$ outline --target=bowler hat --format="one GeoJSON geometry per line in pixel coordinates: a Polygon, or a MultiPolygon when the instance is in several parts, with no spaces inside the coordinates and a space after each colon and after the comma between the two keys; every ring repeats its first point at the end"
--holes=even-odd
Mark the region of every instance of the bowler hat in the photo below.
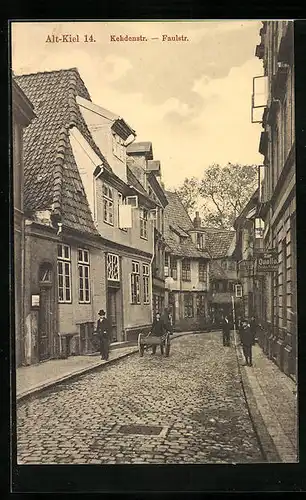
{"type": "Polygon", "coordinates": [[[102,308],[98,313],[98,315],[102,316],[105,315],[105,312],[102,308]]]}

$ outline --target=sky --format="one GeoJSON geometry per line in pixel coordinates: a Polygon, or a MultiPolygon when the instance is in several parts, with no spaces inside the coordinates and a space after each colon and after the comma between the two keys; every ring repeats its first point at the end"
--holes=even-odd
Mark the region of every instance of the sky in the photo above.
{"type": "Polygon", "coordinates": [[[188,177],[201,177],[208,166],[213,163],[224,165],[228,163],[261,164],[262,158],[258,151],[261,124],[251,124],[252,78],[263,74],[262,62],[255,56],[255,48],[259,41],[260,21],[218,21],[134,22],[18,22],[12,23],[12,69],[16,75],[77,67],[94,103],[103,107],[122,117],[136,132],[138,141],[152,141],[154,158],[161,161],[163,181],[168,189],[175,189],[188,177]],[[47,43],[48,35],[79,34],[79,42],[47,43]],[[111,41],[111,35],[144,36],[148,41],[111,41]],[[162,35],[187,37],[187,41],[162,41],[162,35]],[[84,35],[92,36],[93,42],[84,42],[84,35]]]}

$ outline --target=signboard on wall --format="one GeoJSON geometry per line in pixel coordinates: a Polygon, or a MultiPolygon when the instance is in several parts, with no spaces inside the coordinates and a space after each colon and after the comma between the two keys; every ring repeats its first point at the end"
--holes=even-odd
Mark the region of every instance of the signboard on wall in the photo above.
{"type": "Polygon", "coordinates": [[[32,295],[31,298],[31,306],[34,307],[39,307],[40,303],[40,295],[32,295]]]}
{"type": "Polygon", "coordinates": [[[273,250],[263,252],[258,254],[256,258],[256,269],[257,273],[261,273],[276,272],[278,269],[278,256],[277,251],[273,249],[273,250]]]}
{"type": "Polygon", "coordinates": [[[242,285],[238,284],[236,284],[235,287],[235,297],[238,298],[242,298],[243,294],[243,290],[242,285]]]}

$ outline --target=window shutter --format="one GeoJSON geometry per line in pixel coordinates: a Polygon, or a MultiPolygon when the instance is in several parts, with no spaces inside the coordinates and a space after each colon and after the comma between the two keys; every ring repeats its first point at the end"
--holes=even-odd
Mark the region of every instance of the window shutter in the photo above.
{"type": "Polygon", "coordinates": [[[124,229],[128,228],[132,228],[132,206],[130,205],[119,205],[119,228],[124,229]]]}

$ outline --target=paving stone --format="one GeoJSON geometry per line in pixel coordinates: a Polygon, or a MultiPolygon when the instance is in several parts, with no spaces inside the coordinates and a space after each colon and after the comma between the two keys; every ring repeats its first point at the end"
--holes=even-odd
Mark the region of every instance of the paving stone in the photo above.
{"type": "Polygon", "coordinates": [[[225,456],[220,456],[220,448],[227,455],[226,463],[262,462],[263,460],[249,416],[237,371],[237,365],[234,349],[224,351],[219,333],[208,333],[200,335],[190,335],[174,340],[167,363],[160,356],[150,357],[146,352],[142,359],[137,355],[122,360],[103,371],[89,373],[81,378],[66,382],[52,389],[42,397],[38,395],[18,406],[18,461],[31,459],[38,463],[113,463],[221,463],[225,456]],[[170,427],[167,436],[151,436],[125,435],[114,431],[114,425],[141,424],[170,427]]]}

